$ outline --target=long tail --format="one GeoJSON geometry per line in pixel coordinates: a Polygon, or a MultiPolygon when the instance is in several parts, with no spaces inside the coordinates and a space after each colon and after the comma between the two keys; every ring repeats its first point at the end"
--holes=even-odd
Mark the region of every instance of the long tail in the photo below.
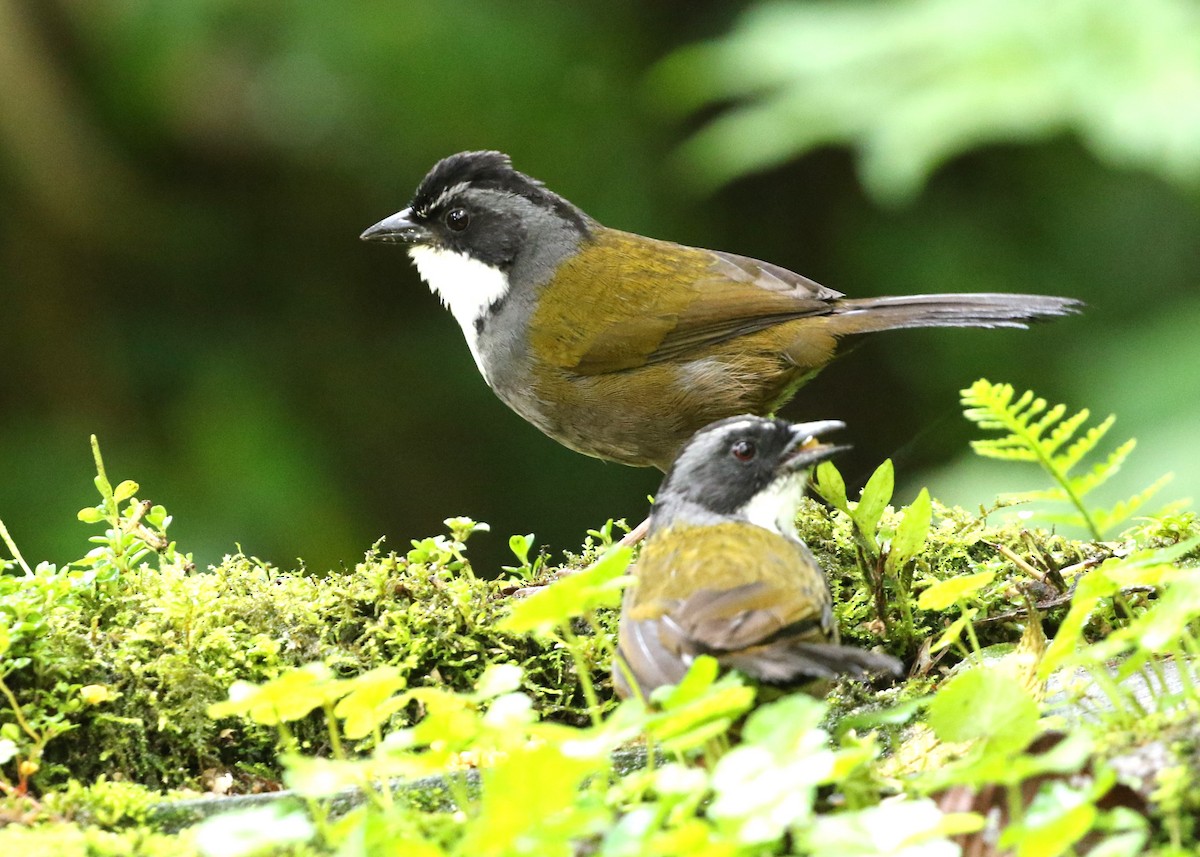
{"type": "Polygon", "coordinates": [[[1085,304],[1075,299],[1037,295],[994,293],[963,293],[851,299],[843,299],[833,302],[829,316],[837,334],[855,334],[902,328],[941,327],[1006,327],[1025,328],[1030,323],[1078,313],[1085,304]]]}

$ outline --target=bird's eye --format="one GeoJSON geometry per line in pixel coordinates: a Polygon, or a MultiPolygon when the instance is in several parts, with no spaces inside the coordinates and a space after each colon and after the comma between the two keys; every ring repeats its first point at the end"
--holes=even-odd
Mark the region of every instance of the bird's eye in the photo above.
{"type": "Polygon", "coordinates": [[[470,220],[470,216],[466,209],[462,208],[454,208],[447,212],[445,216],[445,222],[450,229],[460,232],[466,229],[470,220]]]}
{"type": "Polygon", "coordinates": [[[731,449],[731,453],[734,458],[741,462],[748,462],[754,459],[757,453],[756,445],[752,441],[746,440],[739,440],[732,445],[731,449]]]}

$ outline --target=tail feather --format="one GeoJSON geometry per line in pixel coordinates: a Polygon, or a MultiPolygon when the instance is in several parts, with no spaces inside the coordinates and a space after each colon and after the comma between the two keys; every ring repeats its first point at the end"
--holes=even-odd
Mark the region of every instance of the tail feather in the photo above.
{"type": "Polygon", "coordinates": [[[874,674],[899,676],[904,668],[898,660],[888,655],[850,646],[828,643],[809,643],[792,641],[784,644],[775,644],[720,656],[718,660],[725,666],[737,669],[756,679],[770,684],[785,685],[817,679],[830,679],[840,676],[863,677],[874,674]]]}
{"type": "Polygon", "coordinates": [[[943,327],[1025,328],[1031,323],[1080,312],[1084,304],[1076,299],[1037,295],[993,293],[964,293],[849,299],[842,299],[832,304],[830,317],[838,334],[854,334],[904,328],[943,327]]]}

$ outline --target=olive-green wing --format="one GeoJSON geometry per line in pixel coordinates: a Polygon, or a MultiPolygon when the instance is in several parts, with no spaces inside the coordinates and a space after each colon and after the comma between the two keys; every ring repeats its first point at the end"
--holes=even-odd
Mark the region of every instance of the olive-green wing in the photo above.
{"type": "Polygon", "coordinates": [[[731,523],[695,528],[680,528],[648,543],[638,564],[638,607],[629,611],[633,618],[661,618],[668,629],[676,631],[699,648],[717,651],[740,649],[769,642],[782,634],[822,640],[834,633],[830,594],[823,573],[806,547],[764,529],[741,523],[731,523]]]}
{"type": "Polygon", "coordinates": [[[558,336],[560,364],[579,374],[590,375],[619,371],[683,357],[706,347],[801,317],[824,314],[841,294],[781,267],[734,254],[642,239],[620,243],[611,235],[584,249],[558,273],[565,283],[589,279],[593,285],[586,299],[579,302],[577,291],[570,302],[548,290],[542,297],[555,305],[554,317],[561,321],[576,316],[575,328],[588,331],[587,341],[558,336]]]}

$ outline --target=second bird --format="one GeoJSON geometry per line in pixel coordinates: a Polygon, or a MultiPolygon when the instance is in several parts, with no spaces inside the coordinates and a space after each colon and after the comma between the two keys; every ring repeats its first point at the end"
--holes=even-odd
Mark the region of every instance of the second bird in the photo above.
{"type": "Polygon", "coordinates": [[[613,673],[617,693],[629,697],[635,685],[644,697],[658,687],[679,682],[697,655],[711,655],[726,669],[736,669],[760,683],[790,688],[842,675],[900,674],[901,663],[887,655],[840,644],[827,578],[794,527],[810,468],[840,449],[817,438],[843,426],[837,421],[796,424],[750,416],[725,419],[701,430],[686,444],[664,480],[651,513],[649,535],[633,571],[635,580],[623,598],[613,673]]]}
{"type": "Polygon", "coordinates": [[[407,208],[367,229],[361,238],[405,245],[421,275],[459,322],[479,370],[496,394],[520,415],[563,445],[592,456],[665,471],[685,441],[698,429],[718,419],[744,413],[771,414],[834,357],[840,341],[859,334],[897,328],[934,327],[1023,327],[1027,322],[1072,313],[1080,305],[1072,299],[1022,294],[951,294],[853,299],[779,266],[730,253],[690,247],[605,227],[534,179],[514,169],[507,155],[493,151],[458,153],[442,160],[425,176],[407,208]]]}

